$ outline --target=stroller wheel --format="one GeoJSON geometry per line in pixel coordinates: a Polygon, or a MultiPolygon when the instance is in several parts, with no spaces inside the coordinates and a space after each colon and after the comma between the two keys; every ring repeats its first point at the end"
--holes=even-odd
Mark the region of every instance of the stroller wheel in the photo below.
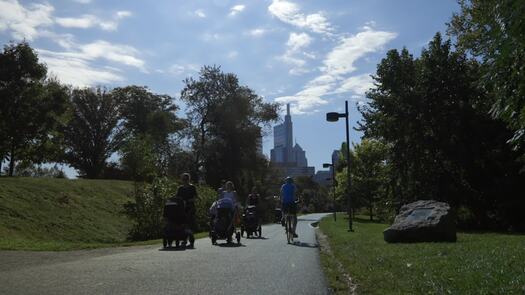
{"type": "Polygon", "coordinates": [[[194,248],[194,242],[195,240],[193,235],[190,235],[189,238],[189,244],[190,248],[194,248]]]}

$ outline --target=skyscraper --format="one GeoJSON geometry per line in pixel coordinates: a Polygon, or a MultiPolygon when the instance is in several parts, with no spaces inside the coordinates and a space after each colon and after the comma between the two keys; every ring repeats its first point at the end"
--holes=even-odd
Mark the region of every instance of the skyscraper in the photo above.
{"type": "Polygon", "coordinates": [[[274,126],[274,147],[271,151],[271,158],[270,160],[274,167],[277,167],[284,175],[295,176],[312,176],[315,172],[315,167],[308,167],[306,153],[299,144],[293,144],[293,125],[290,112],[290,104],[287,104],[287,111],[283,123],[276,126],[274,126]]]}

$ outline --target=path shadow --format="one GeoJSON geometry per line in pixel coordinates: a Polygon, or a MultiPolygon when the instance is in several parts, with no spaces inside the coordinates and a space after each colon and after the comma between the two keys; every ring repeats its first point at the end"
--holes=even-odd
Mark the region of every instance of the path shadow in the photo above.
{"type": "Polygon", "coordinates": [[[185,251],[190,249],[191,248],[181,247],[169,247],[165,248],[160,248],[159,251],[170,251],[168,252],[175,251],[185,251]]]}
{"type": "Polygon", "coordinates": [[[269,239],[265,237],[253,236],[251,237],[244,237],[244,239],[251,240],[265,240],[269,239]]]}
{"type": "Polygon", "coordinates": [[[320,247],[316,244],[306,243],[299,241],[294,241],[291,245],[299,247],[312,248],[317,248],[320,247]]]}
{"type": "Polygon", "coordinates": [[[298,221],[308,221],[315,222],[319,222],[319,219],[310,219],[298,217],[298,221]]]}
{"type": "Polygon", "coordinates": [[[242,244],[232,243],[217,243],[215,246],[230,248],[245,247],[247,246],[245,245],[241,243],[242,244]]]}

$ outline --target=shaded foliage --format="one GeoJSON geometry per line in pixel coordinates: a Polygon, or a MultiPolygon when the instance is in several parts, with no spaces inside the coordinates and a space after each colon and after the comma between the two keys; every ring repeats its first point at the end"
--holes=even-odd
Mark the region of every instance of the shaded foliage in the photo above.
{"type": "Polygon", "coordinates": [[[375,78],[377,87],[366,95],[371,101],[367,106],[359,108],[364,118],[359,128],[365,132],[365,137],[379,140],[388,146],[389,186],[397,206],[418,199],[434,199],[448,202],[455,208],[464,207],[471,211],[477,227],[503,227],[524,225],[518,212],[525,209],[525,204],[518,192],[523,191],[525,183],[524,175],[519,174],[520,165],[513,160],[518,156],[505,142],[512,133],[501,121],[492,119],[486,111],[490,101],[483,90],[479,88],[477,82],[481,75],[478,62],[467,59],[463,53],[451,49],[450,41],[444,41],[438,33],[422,53],[420,58],[414,59],[405,48],[400,52],[392,49],[378,66],[375,78]]]}
{"type": "Polygon", "coordinates": [[[258,164],[262,162],[257,151],[257,143],[262,135],[262,127],[267,126],[278,118],[278,104],[268,103],[246,86],[241,86],[236,75],[229,73],[223,73],[218,66],[206,66],[201,69],[199,79],[189,78],[185,80],[185,86],[181,92],[181,99],[188,105],[187,114],[190,123],[192,148],[195,152],[194,163],[192,174],[199,174],[205,177],[207,183],[213,186],[219,186],[221,179],[230,179],[237,183],[241,182],[245,174],[265,167],[258,164]],[[199,166],[203,171],[198,173],[199,166]]]}
{"type": "Polygon", "coordinates": [[[481,74],[478,81],[478,87],[491,95],[490,112],[496,118],[502,119],[513,132],[507,139],[525,160],[525,25],[525,2],[518,0],[463,0],[459,1],[461,8],[460,12],[455,14],[449,24],[449,33],[457,38],[457,47],[461,50],[468,52],[481,61],[481,74]]]}
{"type": "Polygon", "coordinates": [[[34,50],[25,41],[17,44],[7,44],[0,56],[0,163],[5,159],[9,160],[9,166],[8,175],[13,176],[17,161],[27,161],[39,163],[52,159],[56,150],[56,143],[58,136],[56,130],[63,120],[63,116],[67,107],[66,89],[55,81],[47,79],[47,71],[46,66],[38,61],[38,57],[34,50]]]}
{"type": "Polygon", "coordinates": [[[64,154],[64,161],[79,171],[81,177],[92,178],[99,178],[107,163],[106,162],[111,155],[120,148],[123,142],[125,134],[123,129],[120,109],[120,105],[111,92],[99,87],[99,88],[74,89],[71,93],[72,112],[70,122],[63,128],[65,153],[64,154]]]}
{"type": "MultiPolygon", "coordinates": [[[[164,205],[168,199],[176,194],[178,184],[165,178],[156,178],[149,184],[135,184],[135,190],[133,194],[133,201],[129,202],[124,205],[124,211],[133,220],[133,226],[128,237],[133,240],[148,240],[161,238],[164,225],[163,214],[164,205]]],[[[211,205],[216,198],[216,191],[204,186],[199,186],[197,189],[198,196],[195,203],[196,209],[196,215],[197,231],[204,231],[209,229],[209,220],[208,211],[211,205]]]]}

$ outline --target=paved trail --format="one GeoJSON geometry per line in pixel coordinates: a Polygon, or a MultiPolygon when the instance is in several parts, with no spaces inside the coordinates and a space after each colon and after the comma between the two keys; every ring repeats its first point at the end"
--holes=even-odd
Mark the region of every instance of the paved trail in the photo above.
{"type": "Polygon", "coordinates": [[[327,288],[320,266],[317,244],[311,223],[319,220],[325,214],[310,214],[299,218],[298,230],[299,238],[294,246],[286,243],[283,227],[276,224],[263,227],[263,239],[242,239],[240,247],[223,245],[213,246],[208,238],[197,240],[195,244],[196,249],[180,251],[160,251],[160,245],[139,247],[104,249],[66,252],[40,252],[0,251],[0,294],[193,294],[327,294],[327,288]]]}

